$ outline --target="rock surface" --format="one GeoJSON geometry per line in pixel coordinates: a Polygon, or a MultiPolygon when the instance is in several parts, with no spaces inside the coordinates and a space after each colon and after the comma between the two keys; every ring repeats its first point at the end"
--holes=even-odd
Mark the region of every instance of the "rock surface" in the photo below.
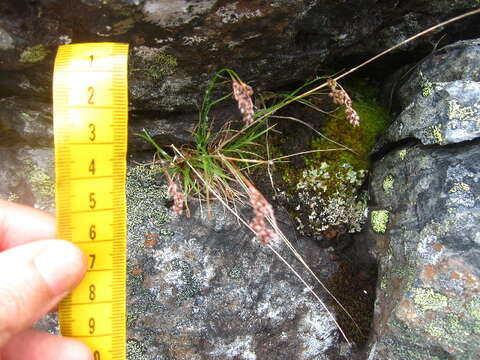
{"type": "Polygon", "coordinates": [[[461,63],[467,68],[475,68],[471,53],[478,51],[478,41],[455,44],[439,51],[442,57],[454,59],[452,63],[440,63],[439,69],[431,67],[432,57],[418,65],[427,80],[432,73],[448,81],[434,82],[426,95],[418,85],[418,76],[410,80],[402,89],[412,89],[417,85],[417,93],[410,97],[406,96],[399,99],[405,107],[386,134],[383,144],[388,144],[390,150],[375,163],[371,178],[372,200],[376,210],[372,214],[372,235],[376,241],[375,250],[380,265],[374,325],[374,336],[370,348],[369,360],[476,359],[480,356],[480,173],[479,131],[478,113],[472,114],[480,108],[479,84],[475,74],[457,71],[461,63]]]}
{"type": "MultiPolygon", "coordinates": [[[[314,0],[268,0],[260,2],[217,0],[86,0],[65,2],[60,0],[7,0],[0,2],[0,196],[53,211],[53,158],[50,104],[53,61],[57,45],[90,41],[120,41],[130,43],[131,151],[145,151],[146,145],[133,135],[146,127],[159,142],[188,142],[202,93],[213,72],[227,66],[234,69],[257,90],[276,89],[305,79],[333,65],[356,63],[358,59],[378,52],[440,21],[478,6],[478,0],[408,2],[367,0],[361,2],[314,0]]],[[[386,147],[402,143],[402,147],[388,154],[377,164],[372,176],[373,199],[377,208],[372,214],[380,270],[375,331],[368,359],[476,359],[480,329],[478,274],[479,218],[478,157],[479,78],[479,40],[457,43],[435,52],[411,73],[413,78],[400,88],[398,101],[402,113],[382,142],[386,147]],[[406,146],[404,142],[412,138],[434,146],[406,146]]],[[[129,182],[129,270],[128,359],[351,359],[351,349],[343,346],[339,334],[328,315],[278,259],[236,223],[234,218],[215,208],[212,220],[192,206],[192,219],[172,217],[166,207],[165,192],[154,178],[131,167],[129,182]]],[[[294,244],[322,278],[336,279],[337,268],[315,244],[300,240],[294,244]]],[[[398,52],[414,58],[430,46],[428,36],[398,52]]],[[[467,20],[448,33],[478,34],[478,17],[467,20]]],[[[54,330],[55,320],[45,318],[42,327],[54,330]]]]}
{"type": "MultiPolygon", "coordinates": [[[[67,2],[60,0],[30,1],[24,0],[4,0],[0,5],[0,91],[4,96],[17,95],[39,96],[47,100],[50,96],[52,65],[57,46],[61,44],[94,41],[108,41],[127,42],[131,44],[130,79],[130,99],[135,110],[194,110],[204,89],[214,72],[224,67],[232,68],[257,89],[273,89],[314,76],[329,64],[337,67],[348,59],[356,59],[377,53],[447,18],[478,7],[478,0],[439,0],[434,2],[364,1],[360,2],[316,0],[269,0],[258,2],[239,0],[178,0],[166,2],[162,0],[90,0],[67,2]]],[[[430,38],[426,37],[406,47],[408,51],[427,47],[430,38]]],[[[470,24],[471,32],[479,31],[473,18],[464,21],[460,31],[465,35],[465,24],[470,24]]],[[[457,31],[453,27],[447,34],[451,36],[457,31]]]]}
{"type": "Polygon", "coordinates": [[[54,154],[52,148],[40,148],[34,149],[26,146],[19,149],[0,148],[0,198],[7,200],[20,202],[50,212],[54,212],[54,154]]]}
{"type": "MultiPolygon", "coordinates": [[[[147,167],[137,166],[130,170],[127,184],[129,212],[128,217],[128,339],[129,359],[346,359],[349,351],[340,345],[339,334],[334,324],[320,304],[307,292],[299,281],[271,251],[252,236],[248,230],[220,206],[213,206],[211,219],[194,204],[191,218],[174,216],[165,206],[165,186],[161,186],[147,167]]],[[[294,245],[323,280],[338,269],[314,242],[298,241],[294,245]]],[[[275,246],[296,269],[305,274],[279,242],[275,246]]]]}
{"type": "Polygon", "coordinates": [[[402,110],[410,104],[412,100],[420,91],[424,97],[428,97],[432,92],[431,85],[438,83],[442,84],[459,80],[480,82],[480,70],[478,66],[478,58],[480,55],[480,39],[459,41],[436,50],[417,65],[409,68],[409,75],[399,87],[396,99],[402,110]]]}
{"type": "Polygon", "coordinates": [[[480,55],[480,40],[469,40],[455,43],[447,46],[436,51],[416,66],[409,66],[406,70],[408,76],[403,84],[398,87],[396,102],[400,114],[376,147],[378,149],[389,143],[394,143],[407,138],[414,138],[426,145],[431,144],[438,144],[443,145],[457,143],[477,138],[480,134],[480,71],[478,65],[478,59],[480,55]]]}
{"type": "Polygon", "coordinates": [[[52,110],[51,105],[41,102],[27,99],[19,97],[0,98],[0,143],[5,147],[12,147],[22,145],[27,145],[31,147],[38,148],[53,147],[53,133],[52,110]]]}
{"type": "Polygon", "coordinates": [[[377,144],[376,148],[408,138],[416,138],[426,145],[435,144],[443,145],[452,144],[474,139],[480,136],[480,82],[457,80],[455,82],[431,83],[427,93],[418,93],[397,118],[381,141],[377,144]]]}

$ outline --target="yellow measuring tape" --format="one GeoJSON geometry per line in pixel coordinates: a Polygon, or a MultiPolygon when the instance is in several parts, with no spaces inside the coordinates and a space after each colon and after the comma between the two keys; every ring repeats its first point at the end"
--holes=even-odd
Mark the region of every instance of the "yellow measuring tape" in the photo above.
{"type": "Polygon", "coordinates": [[[60,46],[55,61],[53,92],[54,133],[55,139],[57,232],[59,238],[70,240],[83,250],[88,260],[88,272],[79,286],[61,302],[59,313],[60,327],[63,335],[84,341],[93,351],[95,360],[124,360],[126,339],[126,215],[125,192],[128,104],[127,67],[128,45],[113,43],[85,43],[60,46]]]}

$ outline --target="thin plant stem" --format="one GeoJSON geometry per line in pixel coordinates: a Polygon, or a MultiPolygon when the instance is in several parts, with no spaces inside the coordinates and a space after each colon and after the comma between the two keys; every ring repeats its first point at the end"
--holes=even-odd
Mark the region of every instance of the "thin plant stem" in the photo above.
{"type": "Polygon", "coordinates": [[[314,127],[300,119],[294,117],[284,116],[275,115],[271,117],[277,118],[286,119],[301,123],[303,125],[309,128],[321,137],[341,147],[345,150],[347,150],[357,155],[360,155],[356,151],[326,136],[314,128],[314,127]]]}
{"type": "MultiPolygon", "coordinates": [[[[341,333],[346,342],[350,345],[350,342],[345,333],[331,312],[326,305],[300,275],[293,268],[271,245],[267,244],[268,248],[283,262],[287,265],[287,266],[306,287],[311,294],[316,298],[327,312],[341,333]]],[[[230,212],[245,226],[251,231],[256,234],[252,227],[239,215],[237,211],[233,210],[223,198],[217,194],[217,192],[211,186],[198,172],[192,165],[187,162],[188,166],[190,166],[193,172],[195,172],[197,176],[210,191],[222,204],[230,212]]],[[[245,177],[236,171],[235,170],[234,176],[238,176],[243,180],[238,182],[245,186],[251,183],[245,177]],[[243,182],[247,180],[247,183],[243,182]]],[[[274,229],[281,239],[286,239],[281,230],[275,225],[274,229]]],[[[305,267],[305,262],[295,249],[294,253],[297,258],[302,259],[301,262],[305,267]]],[[[184,155],[173,145],[172,146],[173,150],[181,157],[184,155]]],[[[335,299],[336,299],[331,292],[327,292],[335,299]]],[[[321,282],[316,276],[317,281],[321,282]]],[[[291,244],[287,247],[291,248],[291,244]]],[[[326,288],[324,284],[321,285],[326,288]]]]}
{"type": "MultiPolygon", "coordinates": [[[[331,292],[323,283],[313,271],[303,258],[294,247],[278,226],[275,220],[268,216],[267,215],[267,219],[275,231],[276,233],[292,252],[294,255],[300,262],[316,280],[328,294],[341,308],[347,315],[351,319],[353,323],[360,333],[362,333],[361,329],[352,316],[347,310],[331,292]]],[[[252,185],[249,180],[245,178],[239,170],[235,168],[233,164],[226,162],[227,165],[236,178],[238,183],[241,184],[245,191],[248,191],[248,185],[252,185]]],[[[305,283],[303,279],[300,280],[305,283]]]]}
{"type": "Polygon", "coordinates": [[[471,11],[455,17],[440,23],[429,28],[403,41],[376,55],[357,66],[336,77],[334,80],[337,81],[356,71],[361,68],[392,51],[410,42],[431,32],[439,28],[467,17],[475,15],[480,13],[480,8],[475,10],[471,11]]]}
{"type": "MultiPolygon", "coordinates": [[[[475,15],[480,14],[480,8],[475,10],[471,11],[442,22],[427,29],[393,46],[386,50],[381,52],[355,67],[335,77],[333,80],[337,81],[356,71],[383,56],[402,46],[439,28],[467,17],[475,15]]],[[[286,100],[282,105],[282,107],[288,104],[308,96],[318,91],[319,90],[328,86],[328,82],[325,82],[320,85],[292,98],[286,100]]],[[[261,115],[257,120],[261,120],[265,117],[269,116],[280,108],[275,108],[261,115]]]]}
{"type": "Polygon", "coordinates": [[[280,230],[274,229],[277,227],[276,222],[268,218],[270,224],[281,238],[287,246],[293,253],[300,262],[308,271],[322,287],[340,307],[347,315],[351,320],[360,333],[362,333],[361,329],[352,316],[346,309],[331,292],[323,283],[317,276],[310,267],[304,260],[303,258],[297,251],[291,243],[280,230]]]}
{"type": "MultiPolygon", "coordinates": [[[[346,342],[350,345],[350,343],[346,335],[333,315],[326,305],[313,290],[291,265],[269,244],[266,244],[269,249],[285,264],[294,275],[298,278],[320,303],[325,310],[326,310],[330,317],[336,325],[346,342]]],[[[333,296],[329,291],[328,293],[333,296]]],[[[321,285],[325,288],[323,284],[321,285]]]]}
{"type": "Polygon", "coordinates": [[[280,160],[292,157],[308,154],[322,152],[340,151],[344,151],[347,149],[343,148],[334,148],[332,149],[321,149],[311,150],[300,152],[293,154],[283,156],[272,159],[270,161],[274,162],[280,160]]]}

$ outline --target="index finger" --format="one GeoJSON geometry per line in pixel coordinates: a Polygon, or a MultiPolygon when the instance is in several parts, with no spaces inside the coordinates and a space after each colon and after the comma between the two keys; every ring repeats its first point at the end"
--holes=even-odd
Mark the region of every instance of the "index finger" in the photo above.
{"type": "Polygon", "coordinates": [[[55,221],[53,216],[39,210],[26,206],[2,200],[0,200],[0,251],[4,250],[33,241],[55,238],[55,221]]]}

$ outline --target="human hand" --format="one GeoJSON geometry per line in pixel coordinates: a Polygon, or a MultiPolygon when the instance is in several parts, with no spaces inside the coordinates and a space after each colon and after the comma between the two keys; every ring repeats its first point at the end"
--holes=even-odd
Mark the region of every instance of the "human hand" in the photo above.
{"type": "Polygon", "coordinates": [[[86,259],[80,250],[71,243],[61,240],[47,240],[55,237],[55,221],[50,215],[28,207],[0,200],[0,360],[93,360],[90,350],[81,342],[44,333],[28,328],[56,305],[59,301],[81,281],[86,270],[86,259]]]}

